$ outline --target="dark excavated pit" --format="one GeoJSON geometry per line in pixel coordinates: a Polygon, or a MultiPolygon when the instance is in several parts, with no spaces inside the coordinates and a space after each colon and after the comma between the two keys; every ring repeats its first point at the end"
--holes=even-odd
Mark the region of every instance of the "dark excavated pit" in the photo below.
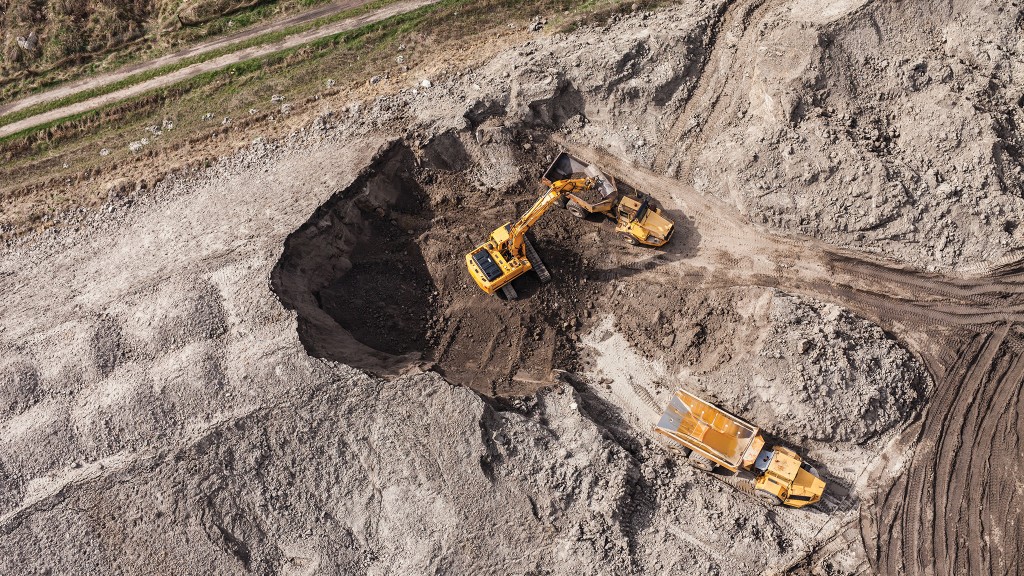
{"type": "Polygon", "coordinates": [[[497,165],[520,175],[502,190],[488,189],[473,157],[492,152],[471,133],[444,133],[418,149],[399,142],[381,152],[351,185],[338,192],[286,240],[284,253],[272,273],[272,287],[284,305],[297,313],[299,338],[310,355],[345,363],[384,377],[419,370],[435,370],[451,381],[493,396],[528,394],[551,382],[552,368],[577,369],[576,343],[581,326],[602,304],[596,283],[587,283],[588,262],[609,255],[608,242],[621,250],[610,226],[575,219],[564,210],[552,209],[530,235],[555,278],[543,286],[532,273],[515,281],[521,299],[512,302],[482,293],[465,271],[464,254],[483,240],[492,229],[519,216],[540,194],[538,179],[555,150],[549,146],[526,155],[519,144],[509,145],[507,133],[497,130],[506,140],[495,145],[502,154],[510,154],[511,166],[497,165]]]}
{"type": "Polygon", "coordinates": [[[317,292],[317,300],[320,306],[340,327],[349,332],[360,342],[379,351],[397,355],[421,351],[427,348],[426,330],[432,316],[429,304],[432,300],[433,283],[418,246],[414,244],[408,232],[389,222],[371,220],[370,237],[356,244],[350,271],[317,292]]]}

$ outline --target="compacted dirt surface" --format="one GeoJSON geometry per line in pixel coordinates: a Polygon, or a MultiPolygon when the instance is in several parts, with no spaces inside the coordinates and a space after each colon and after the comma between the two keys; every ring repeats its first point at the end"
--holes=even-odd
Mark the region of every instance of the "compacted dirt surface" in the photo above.
{"type": "Polygon", "coordinates": [[[426,83],[329,108],[288,139],[256,142],[209,168],[169,178],[130,206],[120,204],[6,249],[0,268],[0,571],[33,573],[536,574],[1017,574],[1023,547],[1019,490],[1024,278],[1017,227],[1024,208],[1019,192],[1020,11],[995,3],[805,1],[698,3],[627,12],[566,35],[537,32],[479,66],[438,68],[426,83]],[[515,218],[540,195],[539,175],[562,149],[598,164],[625,186],[650,193],[677,226],[664,249],[628,246],[609,222],[553,208],[530,234],[555,279],[543,286],[532,274],[516,281],[518,301],[484,295],[466,274],[463,256],[493,229],[515,218]],[[821,503],[800,510],[765,506],[741,476],[697,471],[657,442],[650,432],[670,394],[683,386],[756,423],[770,439],[803,453],[829,484],[821,503]]]}

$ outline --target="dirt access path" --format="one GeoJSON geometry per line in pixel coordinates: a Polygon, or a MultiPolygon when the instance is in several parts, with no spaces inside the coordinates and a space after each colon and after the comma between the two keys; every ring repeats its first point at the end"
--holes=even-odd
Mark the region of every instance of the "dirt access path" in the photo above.
{"type": "MultiPolygon", "coordinates": [[[[159,88],[174,84],[206,72],[220,69],[230,65],[309,43],[318,39],[350,30],[432,4],[437,0],[403,0],[365,14],[292,35],[276,42],[247,48],[173,71],[137,84],[77,103],[55,109],[0,127],[1,138],[54,120],[92,110],[159,88]]],[[[171,64],[192,56],[234,44],[256,36],[355,7],[365,3],[361,1],[346,1],[330,5],[331,11],[325,12],[321,9],[307,19],[299,21],[297,16],[230,39],[222,39],[123,71],[89,79],[24,99],[0,108],[0,114],[10,113],[30,106],[110,84],[133,74],[171,64]]]]}
{"type": "Polygon", "coordinates": [[[1024,263],[1016,263],[974,278],[952,278],[900,268],[867,256],[826,246],[809,237],[782,237],[745,222],[732,212],[674,180],[638,169],[598,150],[576,150],[577,154],[596,159],[612,173],[631,175],[636,186],[658,197],[684,227],[667,252],[610,273],[625,274],[631,269],[657,270],[663,282],[708,287],[753,285],[770,286],[840,304],[883,326],[919,355],[935,379],[936,388],[921,418],[904,434],[899,446],[882,457],[896,459],[903,450],[910,454],[901,465],[884,466],[872,485],[878,488],[877,498],[861,507],[860,530],[871,564],[880,573],[924,574],[945,573],[1017,573],[1024,540],[1017,526],[1020,521],[1019,479],[1024,471],[1019,455],[1021,449],[1024,372],[1024,263]]]}

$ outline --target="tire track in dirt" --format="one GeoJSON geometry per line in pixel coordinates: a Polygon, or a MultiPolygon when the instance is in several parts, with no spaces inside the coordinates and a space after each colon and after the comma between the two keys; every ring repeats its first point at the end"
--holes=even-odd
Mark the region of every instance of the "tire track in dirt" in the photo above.
{"type": "Polygon", "coordinates": [[[659,139],[664,143],[656,156],[654,166],[661,173],[679,170],[678,159],[690,157],[689,151],[701,146],[706,142],[703,126],[725,125],[717,119],[728,112],[740,91],[735,88],[735,78],[741,78],[751,64],[749,60],[736,61],[739,54],[752,53],[757,34],[751,34],[752,25],[760,21],[764,13],[778,3],[765,0],[734,0],[724,4],[717,15],[705,45],[711,48],[697,70],[698,78],[696,86],[688,98],[682,111],[664,136],[659,139]],[[732,34],[738,39],[734,42],[723,40],[722,35],[732,34]]]}
{"type": "Polygon", "coordinates": [[[1023,547],[1019,531],[1018,488],[1022,468],[1019,461],[1020,400],[1024,369],[1021,336],[1006,324],[988,333],[974,335],[944,379],[937,380],[937,390],[924,413],[913,456],[905,473],[886,489],[883,497],[862,523],[865,542],[877,542],[869,554],[877,572],[908,575],[1018,573],[1018,551],[1023,547]]]}

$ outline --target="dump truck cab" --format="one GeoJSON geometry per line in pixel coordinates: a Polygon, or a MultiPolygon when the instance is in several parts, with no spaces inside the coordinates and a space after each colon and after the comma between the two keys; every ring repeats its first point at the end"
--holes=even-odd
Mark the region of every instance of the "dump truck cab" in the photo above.
{"type": "Polygon", "coordinates": [[[764,500],[772,504],[782,504],[798,508],[819,502],[826,484],[818,477],[814,469],[802,461],[801,457],[793,451],[781,446],[776,446],[771,450],[762,450],[754,464],[752,470],[755,474],[759,474],[755,482],[755,493],[764,500]]]}
{"type": "Polygon", "coordinates": [[[653,206],[650,197],[645,194],[638,198],[622,195],[618,199],[615,210],[616,226],[616,231],[621,234],[626,241],[632,244],[642,244],[657,247],[665,245],[671,238],[674,228],[673,223],[664,217],[661,210],[653,206]]]}

